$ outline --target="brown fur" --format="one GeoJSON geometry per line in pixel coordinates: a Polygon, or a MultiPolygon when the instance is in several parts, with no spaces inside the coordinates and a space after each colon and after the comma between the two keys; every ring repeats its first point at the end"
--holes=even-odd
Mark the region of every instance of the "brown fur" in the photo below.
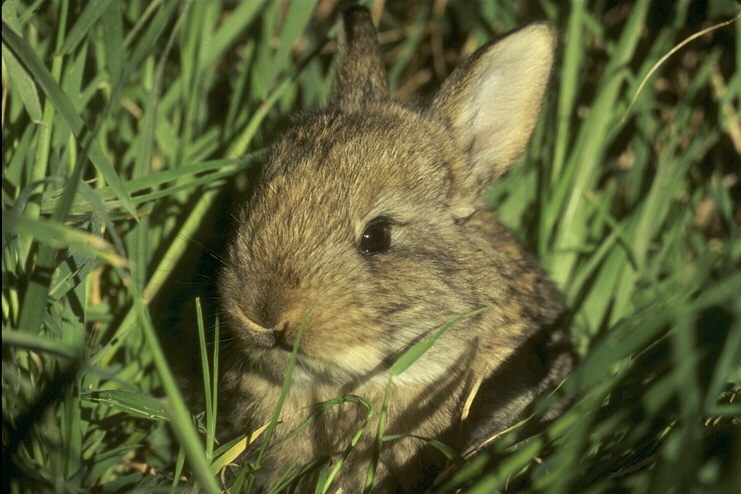
{"type": "MultiPolygon", "coordinates": [[[[549,76],[555,42],[552,30],[543,24],[532,25],[480,49],[451,75],[429,106],[416,109],[390,99],[379,50],[368,11],[356,7],[347,12],[340,40],[340,60],[330,108],[301,118],[276,143],[256,182],[250,202],[243,208],[220,275],[219,297],[234,348],[220,390],[220,416],[227,425],[225,435],[246,433],[268,422],[276,405],[295,338],[307,311],[308,316],[288,396],[271,444],[282,439],[306,420],[316,403],[349,393],[371,400],[380,412],[391,364],[412,345],[454,317],[488,305],[489,310],[452,326],[420,360],[395,379],[392,390],[386,434],[408,434],[436,438],[463,452],[514,423],[521,411],[538,395],[564,378],[572,361],[561,297],[534,260],[483,205],[484,191],[522,153],[537,118],[549,76]],[[381,217],[390,220],[391,244],[387,251],[369,255],[359,252],[359,240],[370,220],[381,217]],[[485,378],[466,421],[461,423],[462,408],[475,380],[485,378]]],[[[322,414],[314,424],[284,444],[269,451],[258,485],[272,486],[297,456],[302,464],[324,456],[337,458],[360,426],[366,409],[356,403],[344,403],[322,414]]],[[[384,445],[374,486],[379,492],[415,490],[428,483],[445,461],[438,451],[415,438],[403,438],[384,445]]],[[[371,422],[332,485],[346,492],[361,492],[378,422],[371,422]]],[[[311,479],[298,490],[308,490],[311,479]]]]}

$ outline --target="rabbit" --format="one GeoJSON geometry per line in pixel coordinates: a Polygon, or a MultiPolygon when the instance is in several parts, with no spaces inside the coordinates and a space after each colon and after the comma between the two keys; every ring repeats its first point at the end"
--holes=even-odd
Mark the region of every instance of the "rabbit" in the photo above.
{"type": "MultiPolygon", "coordinates": [[[[336,462],[369,412],[361,403],[347,401],[329,408],[293,437],[281,442],[304,422],[322,401],[351,394],[374,403],[376,412],[331,485],[332,492],[360,492],[364,486],[391,365],[412,346],[455,317],[485,307],[489,309],[453,324],[417,362],[392,380],[385,435],[404,435],[382,446],[373,485],[374,492],[413,492],[429,487],[446,460],[438,449],[411,435],[437,439],[463,453],[512,424],[535,397],[561,382],[575,361],[568,330],[568,314],[561,295],[536,261],[484,205],[486,188],[521,156],[535,125],[550,76],[556,41],[555,30],[545,23],[531,24],[484,46],[454,70],[428,104],[415,106],[391,98],[374,24],[367,9],[355,5],[344,13],[338,40],[338,66],[328,108],[298,116],[277,140],[251,185],[250,197],[235,214],[235,223],[218,278],[217,294],[231,353],[219,391],[223,437],[231,438],[257,429],[270,421],[280,394],[293,347],[302,324],[304,328],[286,398],[255,484],[266,491],[298,460],[298,466],[326,457],[336,462]]],[[[315,470],[292,486],[298,492],[313,491],[318,474],[315,470]]],[[[254,458],[261,439],[247,451],[254,458]]]]}

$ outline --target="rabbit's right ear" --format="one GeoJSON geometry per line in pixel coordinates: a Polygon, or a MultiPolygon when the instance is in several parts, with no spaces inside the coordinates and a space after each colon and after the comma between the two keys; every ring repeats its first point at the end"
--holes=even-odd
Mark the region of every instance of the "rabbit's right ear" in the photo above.
{"type": "Polygon", "coordinates": [[[452,136],[466,153],[464,159],[453,165],[451,170],[454,183],[453,205],[456,216],[466,217],[482,205],[485,192],[492,182],[509,168],[523,152],[535,125],[550,75],[556,43],[555,31],[549,25],[540,23],[523,28],[481,48],[448,77],[433,101],[432,110],[441,113],[449,123],[452,136]]]}
{"type": "Polygon", "coordinates": [[[343,16],[343,22],[338,37],[338,46],[339,60],[331,97],[333,103],[358,103],[389,98],[389,87],[375,28],[372,22],[370,13],[365,7],[355,6],[346,10],[343,16]]]}

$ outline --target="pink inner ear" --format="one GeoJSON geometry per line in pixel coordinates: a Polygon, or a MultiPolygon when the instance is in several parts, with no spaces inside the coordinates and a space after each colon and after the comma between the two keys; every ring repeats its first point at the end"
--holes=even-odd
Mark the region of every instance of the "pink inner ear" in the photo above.
{"type": "Polygon", "coordinates": [[[459,215],[479,208],[485,192],[490,184],[510,167],[522,153],[529,139],[538,116],[550,73],[556,41],[555,32],[547,24],[533,24],[509,35],[492,44],[483,47],[468,61],[456,69],[446,81],[433,102],[433,109],[441,111],[451,124],[452,133],[465,155],[461,165],[453,168],[455,208],[459,215]]]}
{"type": "Polygon", "coordinates": [[[473,105],[473,117],[470,130],[472,141],[471,153],[474,161],[484,160],[483,166],[501,165],[515,159],[524,145],[522,141],[529,137],[528,118],[527,113],[533,111],[517,106],[524,102],[519,98],[507,94],[507,79],[502,70],[495,70],[493,75],[483,82],[475,94],[473,105]]]}
{"type": "Polygon", "coordinates": [[[478,61],[474,70],[475,77],[470,81],[473,86],[468,102],[470,113],[473,117],[469,129],[464,130],[469,136],[473,161],[480,166],[509,166],[524,149],[537,118],[550,71],[554,39],[547,27],[534,26],[511,35],[490,48],[478,61]]]}
{"type": "Polygon", "coordinates": [[[489,117],[485,120],[479,121],[477,117],[474,126],[473,145],[471,149],[472,157],[475,159],[483,153],[490,153],[495,148],[500,145],[499,136],[503,135],[505,123],[498,119],[489,117]]]}

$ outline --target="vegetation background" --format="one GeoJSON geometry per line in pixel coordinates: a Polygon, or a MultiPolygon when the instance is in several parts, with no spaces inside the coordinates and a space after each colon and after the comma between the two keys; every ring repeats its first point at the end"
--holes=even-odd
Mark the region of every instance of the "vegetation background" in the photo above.
{"type": "MultiPolygon", "coordinates": [[[[184,287],[196,293],[213,280],[213,274],[191,285],[193,260],[219,237],[214,218],[226,194],[239,196],[245,185],[244,175],[291,113],[326,103],[332,80],[336,2],[77,2],[37,0],[2,4],[2,319],[3,492],[167,492],[184,488],[212,492],[249,486],[250,466],[226,466],[245,444],[215,445],[212,413],[197,428],[185,408],[152,322],[166,319],[163,300],[184,287]]],[[[729,23],[679,46],[687,37],[739,15],[738,3],[718,0],[681,2],[436,2],[366,2],[378,23],[392,88],[400,99],[429,95],[461,59],[497,35],[535,20],[548,20],[559,28],[561,45],[546,108],[525,157],[492,189],[491,200],[502,218],[539,258],[563,291],[573,312],[573,338],[584,359],[558,392],[575,398],[575,406],[543,434],[519,444],[507,433],[439,483],[438,492],[494,492],[520,488],[540,492],[737,492],[741,481],[741,215],[740,22],[729,23]]]]}

